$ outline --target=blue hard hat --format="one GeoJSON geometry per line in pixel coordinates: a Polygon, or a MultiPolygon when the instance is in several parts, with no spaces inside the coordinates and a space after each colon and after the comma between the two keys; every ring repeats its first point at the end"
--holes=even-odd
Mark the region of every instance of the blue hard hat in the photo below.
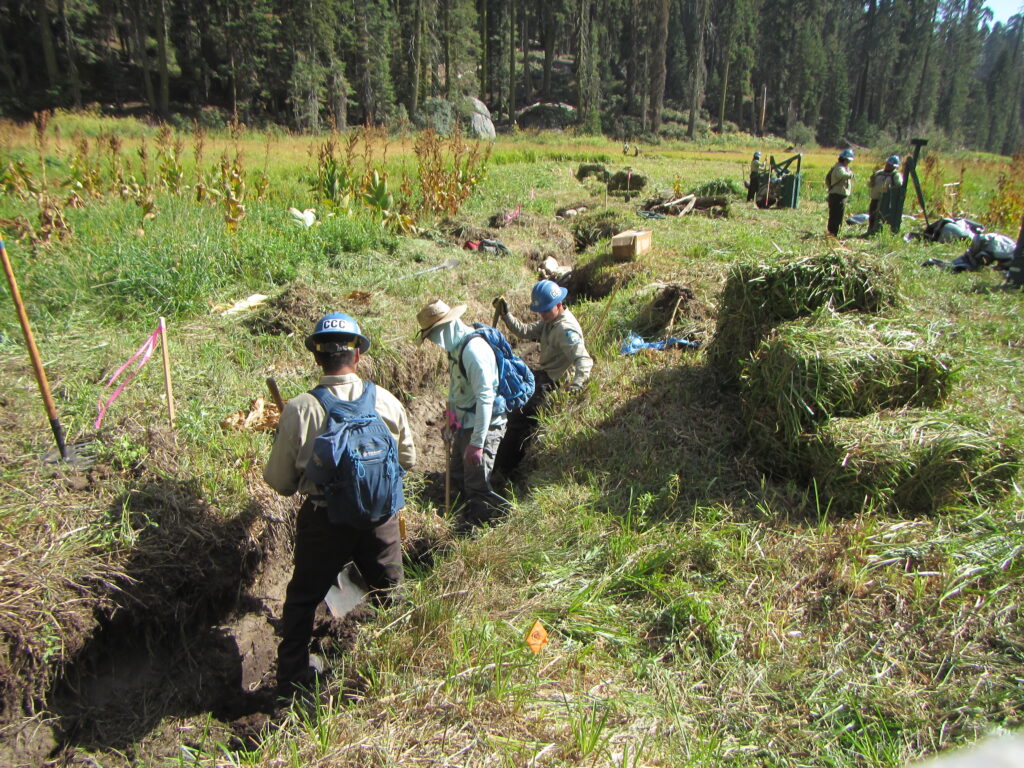
{"type": "Polygon", "coordinates": [[[537,313],[547,312],[558,304],[564,301],[568,293],[567,289],[550,280],[541,280],[535,284],[532,290],[530,310],[537,313]]]}
{"type": "Polygon", "coordinates": [[[840,159],[853,160],[854,158],[854,153],[852,149],[847,148],[843,150],[839,155],[840,159]]]}
{"type": "Polygon", "coordinates": [[[886,163],[894,166],[895,167],[899,167],[901,160],[899,155],[892,155],[887,158],[886,163]]]}
{"type": "Polygon", "coordinates": [[[759,151],[755,151],[753,155],[753,158],[758,159],[760,159],[762,155],[763,154],[759,151]]]}
{"type": "Polygon", "coordinates": [[[359,349],[360,353],[364,353],[370,348],[370,340],[362,334],[358,324],[351,316],[345,313],[335,312],[323,316],[317,323],[313,333],[305,338],[305,347],[312,352],[325,352],[330,350],[321,347],[328,343],[339,344],[359,349]]]}

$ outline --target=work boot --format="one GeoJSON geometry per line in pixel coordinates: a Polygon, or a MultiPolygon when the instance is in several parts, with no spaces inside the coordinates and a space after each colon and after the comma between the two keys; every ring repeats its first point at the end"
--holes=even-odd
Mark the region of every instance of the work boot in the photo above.
{"type": "Polygon", "coordinates": [[[293,700],[299,697],[310,699],[320,690],[324,687],[326,678],[325,667],[323,660],[315,654],[309,654],[309,665],[304,673],[296,678],[288,680],[279,680],[277,694],[280,699],[293,700]]]}

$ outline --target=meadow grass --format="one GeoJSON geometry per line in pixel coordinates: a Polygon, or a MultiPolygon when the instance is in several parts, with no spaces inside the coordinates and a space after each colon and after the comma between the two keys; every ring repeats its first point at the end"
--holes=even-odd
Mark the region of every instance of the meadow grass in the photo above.
{"type": "MultiPolygon", "coordinates": [[[[894,238],[826,240],[820,180],[836,153],[820,149],[806,154],[804,199],[797,211],[763,210],[736,201],[728,218],[689,217],[645,222],[625,202],[575,180],[578,163],[606,157],[610,171],[628,166],[650,177],[653,191],[744,175],[753,145],[702,146],[667,142],[625,159],[615,141],[525,134],[497,143],[485,178],[457,216],[480,227],[497,209],[521,209],[540,220],[568,203],[610,208],[653,231],[654,249],[635,264],[605,267],[620,283],[614,294],[573,303],[598,364],[582,399],[559,395],[541,421],[540,439],[508,519],[471,537],[455,538],[426,493],[410,495],[410,515],[429,521],[445,544],[430,567],[411,569],[409,604],[384,611],[362,627],[352,652],[331,656],[338,680],[359,681],[355,695],[335,688],[327,704],[308,713],[298,708],[242,750],[206,715],[176,719],[193,734],[176,757],[190,765],[391,765],[430,760],[462,765],[891,766],[1020,721],[1022,493],[1012,484],[1004,497],[965,494],[919,514],[871,508],[838,514],[813,484],[765,476],[745,438],[738,395],[721,386],[706,349],[621,356],[618,348],[657,281],[684,283],[695,295],[683,322],[707,343],[714,336],[721,293],[731,270],[808,258],[879,264],[901,297],[885,309],[886,320],[916,333],[952,363],[951,408],[984,416],[1015,446],[1024,427],[1021,296],[998,290],[994,273],[952,275],[919,267],[928,256],[954,257],[960,245],[928,246],[894,238]],[[522,639],[538,617],[552,637],[536,657],[522,639]]],[[[37,460],[51,442],[9,299],[0,304],[0,501],[6,582],[44,593],[52,611],[0,609],[0,621],[24,621],[31,657],[55,668],[72,661],[94,624],[80,625],[75,600],[98,599],[159,521],[159,509],[134,502],[130,491],[157,477],[185,484],[227,521],[252,506],[277,515],[258,476],[271,442],[266,434],[222,431],[219,422],[263,392],[263,377],[275,374],[287,396],[311,386],[316,376],[299,337],[253,332],[245,317],[211,314],[212,305],[302,284],[356,316],[376,342],[371,363],[411,407],[445,390],[437,360],[411,343],[417,309],[433,297],[470,304],[467,319],[490,321],[490,298],[503,293],[523,316],[535,271],[520,256],[544,230],[511,226],[496,233],[515,248],[511,258],[470,253],[449,240],[396,237],[365,212],[327,214],[305,186],[317,141],[249,133],[210,136],[206,161],[240,145],[249,170],[265,167],[271,183],[263,200],[250,199],[236,232],[225,227],[222,208],[156,190],[154,218],[121,197],[91,197],[84,208],[66,210],[72,236],[34,249],[6,235],[63,420],[72,440],[96,442],[102,469],[82,491],[37,460]],[[152,362],[117,402],[100,432],[91,430],[100,385],[149,333],[158,314],[169,316],[179,417],[174,462],[146,435],[163,417],[159,367],[152,362]],[[287,207],[318,207],[319,225],[300,229],[287,207]],[[455,269],[413,274],[451,258],[462,262],[455,269]]],[[[965,166],[965,187],[981,209],[998,159],[965,166]]],[[[91,117],[59,118],[65,147],[70,129],[95,135],[114,128],[91,117]]],[[[0,202],[0,217],[36,216],[35,202],[9,193],[0,202]]],[[[410,141],[402,139],[388,149],[388,166],[411,171],[410,141]]],[[[608,257],[607,239],[577,257],[582,266],[608,257]]],[[[959,158],[942,158],[943,178],[959,177],[959,158]]],[[[30,131],[9,141],[31,158],[30,131]]],[[[134,123],[123,133],[127,146],[147,135],[134,123]]],[[[94,751],[102,764],[129,764],[113,752],[94,751]]],[[[850,208],[867,208],[861,175],[850,208]]]]}

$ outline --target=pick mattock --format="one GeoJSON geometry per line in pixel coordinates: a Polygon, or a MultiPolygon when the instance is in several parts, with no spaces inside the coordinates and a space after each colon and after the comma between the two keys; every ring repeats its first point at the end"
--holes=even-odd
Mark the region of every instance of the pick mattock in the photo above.
{"type": "Polygon", "coordinates": [[[23,332],[37,381],[61,459],[67,462],[73,462],[76,457],[66,444],[64,432],[58,417],[44,369],[34,339],[28,317],[24,305],[2,237],[0,237],[0,255],[23,332]]]}

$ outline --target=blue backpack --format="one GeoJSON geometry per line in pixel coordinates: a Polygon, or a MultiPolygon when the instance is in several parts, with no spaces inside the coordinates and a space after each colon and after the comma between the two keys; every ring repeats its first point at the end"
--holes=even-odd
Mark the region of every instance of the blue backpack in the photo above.
{"type": "Polygon", "coordinates": [[[399,463],[395,439],[376,411],[376,386],[371,382],[365,382],[362,395],[354,401],[345,401],[333,396],[325,386],[319,386],[309,392],[321,403],[328,416],[327,429],[314,440],[312,455],[305,469],[306,477],[316,484],[322,495],[312,497],[325,501],[330,522],[367,530],[379,525],[404,506],[402,478],[404,471],[399,463]]]}
{"type": "Polygon", "coordinates": [[[491,347],[494,352],[497,364],[499,381],[494,406],[494,413],[510,412],[520,408],[527,403],[534,393],[535,385],[533,373],[523,360],[514,353],[504,335],[496,328],[479,323],[474,323],[474,331],[464,338],[458,352],[458,362],[463,378],[467,377],[462,355],[468,342],[475,337],[483,338],[491,347]]]}

